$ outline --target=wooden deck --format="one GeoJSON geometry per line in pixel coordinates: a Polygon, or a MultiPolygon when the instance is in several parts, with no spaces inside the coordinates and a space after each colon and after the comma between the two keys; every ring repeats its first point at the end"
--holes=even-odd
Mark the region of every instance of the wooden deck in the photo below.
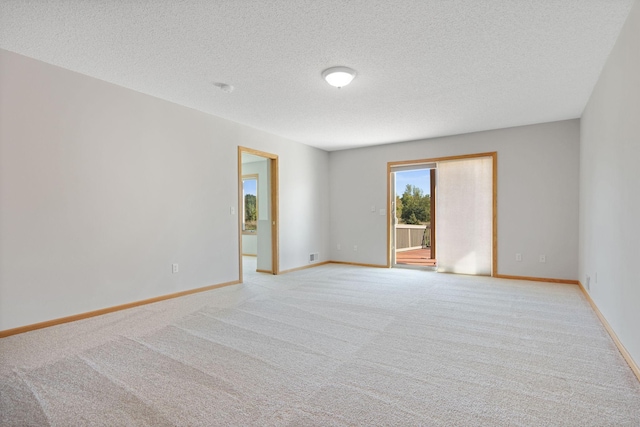
{"type": "Polygon", "coordinates": [[[418,249],[406,251],[400,251],[396,253],[396,264],[431,267],[436,266],[436,259],[430,259],[431,252],[430,247],[426,249],[418,249]]]}

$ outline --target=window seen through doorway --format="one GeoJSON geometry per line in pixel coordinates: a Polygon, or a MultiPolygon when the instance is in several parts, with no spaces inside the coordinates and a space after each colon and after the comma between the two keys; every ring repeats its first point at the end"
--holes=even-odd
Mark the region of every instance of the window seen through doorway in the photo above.
{"type": "Polygon", "coordinates": [[[243,191],[243,216],[242,229],[244,234],[255,234],[257,231],[258,195],[258,175],[245,175],[242,177],[243,191]]]}

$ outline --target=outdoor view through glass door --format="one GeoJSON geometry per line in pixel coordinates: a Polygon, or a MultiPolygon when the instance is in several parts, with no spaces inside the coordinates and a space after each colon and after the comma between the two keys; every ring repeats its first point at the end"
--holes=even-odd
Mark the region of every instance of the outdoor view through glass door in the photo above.
{"type": "Polygon", "coordinates": [[[425,268],[436,268],[435,245],[435,164],[430,165],[415,165],[396,168],[392,169],[393,194],[393,213],[394,217],[393,240],[393,266],[398,267],[425,268]]]}

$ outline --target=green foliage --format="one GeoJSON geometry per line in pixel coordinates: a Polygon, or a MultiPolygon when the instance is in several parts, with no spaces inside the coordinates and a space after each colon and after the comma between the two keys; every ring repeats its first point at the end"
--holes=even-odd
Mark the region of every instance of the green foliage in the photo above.
{"type": "Polygon", "coordinates": [[[430,212],[431,204],[431,199],[430,195],[424,195],[421,189],[408,183],[401,198],[399,199],[402,207],[399,217],[405,224],[418,224],[430,222],[431,218],[430,212]]]}
{"type": "Polygon", "coordinates": [[[414,212],[412,212],[410,217],[407,219],[405,221],[406,224],[418,225],[420,222],[417,218],[414,212]]]}
{"type": "Polygon", "coordinates": [[[257,216],[256,205],[256,196],[252,194],[245,194],[245,221],[252,221],[256,220],[257,216]]]}
{"type": "Polygon", "coordinates": [[[402,218],[402,214],[403,206],[402,201],[400,197],[396,195],[396,217],[398,218],[402,218]]]}
{"type": "Polygon", "coordinates": [[[249,230],[250,229],[256,229],[257,211],[257,199],[255,195],[249,194],[245,194],[245,229],[249,230]]]}

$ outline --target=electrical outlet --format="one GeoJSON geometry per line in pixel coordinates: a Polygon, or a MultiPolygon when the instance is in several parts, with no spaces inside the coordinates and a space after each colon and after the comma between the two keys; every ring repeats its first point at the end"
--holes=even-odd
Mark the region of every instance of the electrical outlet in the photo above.
{"type": "Polygon", "coordinates": [[[178,273],[179,271],[179,265],[177,263],[173,263],[175,264],[172,264],[172,273],[178,273]]]}
{"type": "Polygon", "coordinates": [[[589,291],[590,289],[590,279],[591,279],[589,275],[586,275],[585,286],[586,290],[589,291]]]}
{"type": "Polygon", "coordinates": [[[539,255],[539,262],[541,263],[545,263],[546,261],[546,255],[539,255]]]}
{"type": "Polygon", "coordinates": [[[371,211],[373,214],[376,210],[375,206],[373,204],[371,207],[371,211]]]}
{"type": "Polygon", "coordinates": [[[231,206],[230,209],[230,215],[235,215],[235,207],[231,206]]]}
{"type": "Polygon", "coordinates": [[[356,245],[354,245],[353,248],[354,251],[357,251],[358,250],[358,246],[356,245]]]}
{"type": "Polygon", "coordinates": [[[522,254],[520,253],[516,253],[515,258],[517,262],[521,262],[522,260],[522,254]]]}

